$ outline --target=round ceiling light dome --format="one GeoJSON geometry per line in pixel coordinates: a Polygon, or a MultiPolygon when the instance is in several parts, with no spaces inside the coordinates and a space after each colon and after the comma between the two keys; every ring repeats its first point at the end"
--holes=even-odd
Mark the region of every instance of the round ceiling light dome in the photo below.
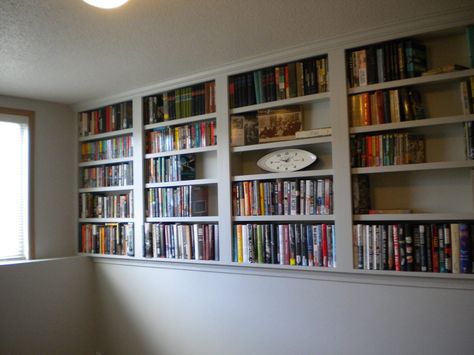
{"type": "Polygon", "coordinates": [[[108,9],[116,8],[121,6],[127,2],[129,0],[82,0],[85,2],[90,5],[101,8],[108,9]]]}

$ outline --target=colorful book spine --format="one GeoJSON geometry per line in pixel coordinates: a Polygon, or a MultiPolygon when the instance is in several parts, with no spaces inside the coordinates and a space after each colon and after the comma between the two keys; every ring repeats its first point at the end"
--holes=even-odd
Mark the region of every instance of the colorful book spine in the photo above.
{"type": "Polygon", "coordinates": [[[416,223],[394,224],[359,224],[353,225],[354,269],[376,270],[411,271],[443,273],[473,273],[473,244],[474,224],[460,223],[444,224],[420,224],[416,223]],[[379,244],[381,248],[381,253],[379,257],[379,244]]]}

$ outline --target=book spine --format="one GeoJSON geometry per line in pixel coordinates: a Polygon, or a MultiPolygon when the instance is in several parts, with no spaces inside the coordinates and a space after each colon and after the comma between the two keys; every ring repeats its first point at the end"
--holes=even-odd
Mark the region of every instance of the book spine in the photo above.
{"type": "Polygon", "coordinates": [[[471,259],[472,249],[470,231],[470,226],[462,222],[459,226],[459,255],[460,273],[472,273],[471,265],[472,267],[472,261],[471,259]]]}

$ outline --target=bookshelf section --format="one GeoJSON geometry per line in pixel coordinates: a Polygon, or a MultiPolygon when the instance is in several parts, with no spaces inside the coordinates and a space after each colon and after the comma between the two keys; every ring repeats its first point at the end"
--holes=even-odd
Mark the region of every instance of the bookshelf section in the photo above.
{"type": "MultiPolygon", "coordinates": [[[[463,237],[470,243],[465,245],[463,253],[472,260],[472,224],[474,215],[472,127],[473,114],[471,85],[474,73],[467,55],[467,30],[463,28],[456,31],[447,31],[375,44],[346,51],[346,61],[348,92],[348,119],[350,138],[353,214],[353,269],[427,272],[442,273],[460,273],[459,228],[463,229],[463,237]]],[[[464,272],[472,273],[472,263],[464,272]]]]}
{"type": "Polygon", "coordinates": [[[79,161],[79,188],[78,192],[79,214],[79,249],[80,253],[110,255],[135,256],[133,192],[134,185],[133,176],[133,126],[132,101],[127,101],[84,112],[78,113],[80,154],[79,161]]]}
{"type": "Polygon", "coordinates": [[[219,227],[217,190],[218,186],[217,171],[218,167],[217,154],[217,120],[215,98],[215,81],[210,81],[149,96],[143,98],[143,114],[145,145],[144,164],[145,171],[144,186],[145,215],[143,251],[144,258],[218,261],[219,259],[219,227]]]}
{"type": "Polygon", "coordinates": [[[330,121],[330,95],[328,91],[328,57],[323,55],[235,75],[229,78],[230,147],[232,191],[232,261],[241,264],[273,264],[277,265],[335,267],[335,232],[333,211],[332,160],[332,133],[330,121]],[[281,165],[274,170],[267,168],[260,162],[267,155],[272,163],[280,159],[281,165]],[[297,166],[300,160],[310,156],[314,157],[310,164],[301,169],[297,166]],[[296,152],[304,156],[292,156],[296,152]]]}

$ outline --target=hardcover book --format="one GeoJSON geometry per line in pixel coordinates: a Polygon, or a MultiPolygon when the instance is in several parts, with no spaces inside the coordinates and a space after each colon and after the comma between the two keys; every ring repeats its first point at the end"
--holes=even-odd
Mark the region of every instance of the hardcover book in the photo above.
{"type": "Polygon", "coordinates": [[[208,216],[208,186],[191,186],[191,216],[208,216]]]}

